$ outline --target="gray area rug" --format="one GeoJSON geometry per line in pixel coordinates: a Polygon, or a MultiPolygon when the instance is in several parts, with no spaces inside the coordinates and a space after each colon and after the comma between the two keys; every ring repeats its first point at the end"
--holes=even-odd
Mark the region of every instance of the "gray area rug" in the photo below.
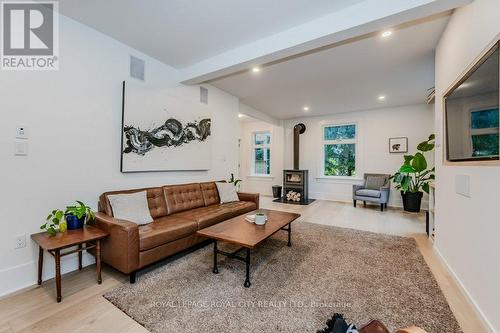
{"type": "MultiPolygon", "coordinates": [[[[136,285],[124,284],[103,296],[151,332],[314,332],[323,327],[326,320],[336,312],[343,313],[348,320],[360,325],[372,319],[381,319],[391,331],[416,324],[431,333],[453,333],[461,331],[443,295],[418,249],[414,239],[378,234],[301,222],[296,222],[293,229],[291,249],[286,246],[286,232],[280,232],[252,251],[251,279],[252,285],[249,289],[243,287],[244,277],[244,262],[219,256],[219,274],[212,274],[212,246],[205,247],[138,277],[136,285]]],[[[228,251],[232,248],[221,244],[221,248],[228,251]]]]}

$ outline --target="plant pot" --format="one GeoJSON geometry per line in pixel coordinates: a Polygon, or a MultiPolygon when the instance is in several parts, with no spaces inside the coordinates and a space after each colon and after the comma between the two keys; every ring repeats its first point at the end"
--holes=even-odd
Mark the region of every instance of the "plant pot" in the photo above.
{"type": "Polygon", "coordinates": [[[72,215],[65,215],[65,217],[67,224],[67,229],[69,230],[82,229],[85,221],[86,216],[81,217],[83,218],[78,219],[76,216],[72,215]]]}
{"type": "Polygon", "coordinates": [[[404,210],[410,212],[420,212],[421,202],[423,196],[423,192],[401,192],[403,203],[404,210]]]}

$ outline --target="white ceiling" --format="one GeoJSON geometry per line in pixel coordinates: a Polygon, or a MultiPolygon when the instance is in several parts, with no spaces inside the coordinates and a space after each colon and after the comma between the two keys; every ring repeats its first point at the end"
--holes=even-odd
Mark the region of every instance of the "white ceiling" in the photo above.
{"type": "Polygon", "coordinates": [[[250,116],[243,114],[240,113],[239,115],[239,119],[240,123],[246,123],[258,121],[258,120],[250,116]]]}
{"type": "Polygon", "coordinates": [[[241,102],[279,119],[287,119],[304,116],[310,116],[386,107],[423,103],[427,94],[426,90],[434,85],[434,51],[440,37],[450,17],[441,15],[432,19],[396,30],[390,38],[383,39],[378,35],[373,36],[262,68],[259,73],[245,72],[210,82],[214,85],[240,98],[241,102]],[[387,98],[382,102],[377,99],[380,94],[387,98]],[[302,109],[305,104],[311,109],[306,113],[302,109]]]}
{"type": "Polygon", "coordinates": [[[176,68],[182,68],[240,46],[263,38],[361,2],[364,0],[279,0],[254,0],[250,1],[236,0],[170,0],[166,1],[154,0],[61,0],[59,7],[61,13],[96,29],[155,58],[176,68]]]}

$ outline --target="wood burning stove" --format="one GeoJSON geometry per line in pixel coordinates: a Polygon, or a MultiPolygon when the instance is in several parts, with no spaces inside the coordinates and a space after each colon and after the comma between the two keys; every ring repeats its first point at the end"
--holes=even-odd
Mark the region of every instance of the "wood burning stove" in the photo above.
{"type": "Polygon", "coordinates": [[[299,170],[299,136],[305,132],[306,128],[304,124],[300,123],[294,126],[294,169],[290,170],[283,170],[283,197],[273,200],[277,202],[292,203],[306,205],[315,200],[309,199],[308,178],[308,170],[299,170]]]}
{"type": "Polygon", "coordinates": [[[285,199],[289,192],[295,192],[300,194],[300,201],[308,201],[308,170],[284,170],[283,175],[283,183],[284,193],[285,199]]]}

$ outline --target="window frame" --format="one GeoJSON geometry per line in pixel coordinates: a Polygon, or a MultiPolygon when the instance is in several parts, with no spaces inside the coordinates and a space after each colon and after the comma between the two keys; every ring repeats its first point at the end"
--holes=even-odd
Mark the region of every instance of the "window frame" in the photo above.
{"type": "MultiPolygon", "coordinates": [[[[472,128],[472,113],[477,112],[485,111],[498,108],[495,104],[494,106],[486,107],[474,108],[470,108],[467,113],[468,117],[468,132],[469,139],[467,143],[467,148],[472,156],[473,150],[473,136],[492,134],[499,134],[499,127],[495,127],[483,128],[476,129],[472,128]]],[[[500,113],[500,107],[499,110],[500,113]]]]}
{"type": "Polygon", "coordinates": [[[340,179],[355,180],[359,179],[360,170],[359,155],[359,123],[356,121],[345,121],[343,122],[329,122],[321,124],[321,145],[320,168],[320,172],[321,178],[332,179],[340,179]],[[325,174],[325,145],[333,145],[335,144],[355,144],[355,175],[351,176],[334,176],[325,174]],[[329,140],[325,139],[325,128],[334,127],[348,126],[353,124],[355,127],[355,137],[351,139],[329,140]]]}
{"type": "Polygon", "coordinates": [[[251,134],[251,176],[260,177],[271,177],[272,165],[272,150],[273,136],[271,130],[264,130],[260,131],[253,131],[251,134]],[[255,151],[260,148],[264,149],[269,148],[269,153],[270,157],[268,158],[269,164],[269,173],[256,173],[256,164],[255,151]],[[256,144],[256,136],[259,134],[269,134],[269,143],[256,144]]]}

